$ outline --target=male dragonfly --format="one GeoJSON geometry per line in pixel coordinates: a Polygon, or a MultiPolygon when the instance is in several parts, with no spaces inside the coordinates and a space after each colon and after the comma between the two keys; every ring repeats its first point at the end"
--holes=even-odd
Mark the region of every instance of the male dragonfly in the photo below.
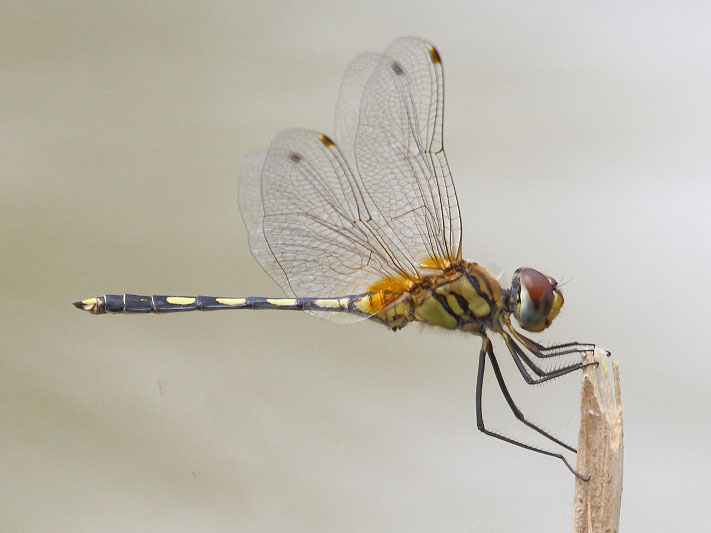
{"type": "Polygon", "coordinates": [[[526,383],[534,385],[585,367],[581,361],[547,372],[530,357],[545,358],[590,351],[594,345],[574,342],[544,347],[512,326],[511,315],[523,330],[539,333],[550,325],[565,301],[556,280],[529,267],[515,270],[510,288],[502,288],[496,278],[476,262],[463,261],[460,210],[443,145],[443,71],[439,53],[429,42],[408,36],[395,41],[381,54],[366,54],[352,61],[346,72],[337,103],[334,140],[322,133],[295,128],[278,133],[267,150],[251,153],[242,164],[238,197],[253,256],[288,297],[242,297],[106,295],[74,302],[75,307],[94,313],[138,313],[230,309],[297,309],[334,322],[349,322],[367,318],[398,331],[412,321],[472,333],[481,338],[476,389],[476,416],[478,429],[490,436],[563,461],[570,471],[582,478],[561,454],[520,442],[485,428],[482,412],[482,392],[485,369],[488,360],[508,406],[519,421],[569,451],[577,451],[528,420],[510,396],[491,343],[490,334],[500,335],[526,383]]]}

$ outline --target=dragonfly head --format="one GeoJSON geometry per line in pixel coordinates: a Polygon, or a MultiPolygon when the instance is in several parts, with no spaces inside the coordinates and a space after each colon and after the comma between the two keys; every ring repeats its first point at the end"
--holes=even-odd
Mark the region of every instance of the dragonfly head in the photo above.
{"type": "Polygon", "coordinates": [[[563,295],[557,287],[559,283],[553,278],[545,275],[538,271],[531,268],[519,268],[514,273],[512,281],[510,296],[510,304],[515,317],[521,327],[528,331],[539,332],[547,328],[559,312],[564,302],[563,295]]]}

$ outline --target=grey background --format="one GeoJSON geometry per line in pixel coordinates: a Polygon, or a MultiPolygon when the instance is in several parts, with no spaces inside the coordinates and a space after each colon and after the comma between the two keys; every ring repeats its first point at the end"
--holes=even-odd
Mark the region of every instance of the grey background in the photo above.
{"type": "MultiPolygon", "coordinates": [[[[527,264],[567,281],[565,308],[544,341],[588,340],[610,349],[622,366],[627,457],[621,531],[701,531],[708,527],[709,361],[707,341],[711,108],[711,11],[705,2],[660,3],[394,2],[72,2],[3,2],[0,24],[0,222],[2,226],[0,374],[0,527],[3,531],[566,531],[571,523],[573,478],[559,463],[486,438],[475,430],[474,395],[477,338],[410,327],[395,335],[369,322],[341,327],[297,313],[231,313],[94,317],[74,311],[69,301],[109,292],[277,295],[277,289],[250,256],[236,201],[237,168],[247,152],[266,145],[277,130],[298,125],[332,132],[332,116],[342,72],[355,54],[381,50],[397,36],[415,34],[433,41],[443,57],[446,79],[446,144],[463,211],[465,257],[508,272],[527,264]]],[[[576,437],[579,376],[561,379],[545,387],[526,387],[497,343],[514,394],[531,417],[571,442],[576,437]]],[[[531,441],[537,440],[517,426],[489,380],[485,415],[492,427],[531,441]]]]}

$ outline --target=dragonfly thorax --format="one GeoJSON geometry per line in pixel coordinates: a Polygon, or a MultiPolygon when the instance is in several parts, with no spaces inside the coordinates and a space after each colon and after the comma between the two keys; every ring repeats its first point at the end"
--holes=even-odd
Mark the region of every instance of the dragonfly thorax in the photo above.
{"type": "Polygon", "coordinates": [[[408,322],[417,321],[447,329],[458,329],[483,333],[486,328],[498,323],[498,319],[505,307],[504,292],[496,279],[479,264],[462,262],[455,268],[451,268],[437,275],[429,276],[420,281],[391,304],[372,317],[395,330],[405,326],[408,322]]]}

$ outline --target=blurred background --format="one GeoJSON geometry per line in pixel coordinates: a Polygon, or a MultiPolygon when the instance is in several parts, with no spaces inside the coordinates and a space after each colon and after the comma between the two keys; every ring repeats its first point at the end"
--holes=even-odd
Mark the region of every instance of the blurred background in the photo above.
{"type": "MultiPolygon", "coordinates": [[[[572,518],[573,477],[560,462],[495,441],[476,431],[474,404],[478,338],[410,326],[396,335],[370,322],[341,327],[300,313],[246,312],[152,316],[91,316],[71,308],[70,301],[108,293],[246,295],[281,294],[251,257],[236,202],[237,170],[246,153],[267,145],[277,130],[298,125],[330,132],[341,75],[354,55],[383,49],[399,35],[419,35],[438,45],[446,75],[445,143],[462,206],[465,257],[510,274],[524,264],[564,280],[567,305],[543,341],[591,341],[610,350],[621,365],[626,455],[621,531],[700,531],[707,527],[709,364],[702,320],[709,302],[711,157],[711,9],[707,3],[427,2],[25,2],[4,3],[0,20],[0,201],[2,292],[0,351],[0,529],[4,531],[569,531],[572,518]]],[[[570,442],[577,441],[579,374],[539,387],[526,387],[500,343],[495,345],[513,393],[526,415],[570,442]]],[[[488,426],[530,442],[540,442],[516,424],[492,381],[488,380],[484,408],[488,426]]]]}

